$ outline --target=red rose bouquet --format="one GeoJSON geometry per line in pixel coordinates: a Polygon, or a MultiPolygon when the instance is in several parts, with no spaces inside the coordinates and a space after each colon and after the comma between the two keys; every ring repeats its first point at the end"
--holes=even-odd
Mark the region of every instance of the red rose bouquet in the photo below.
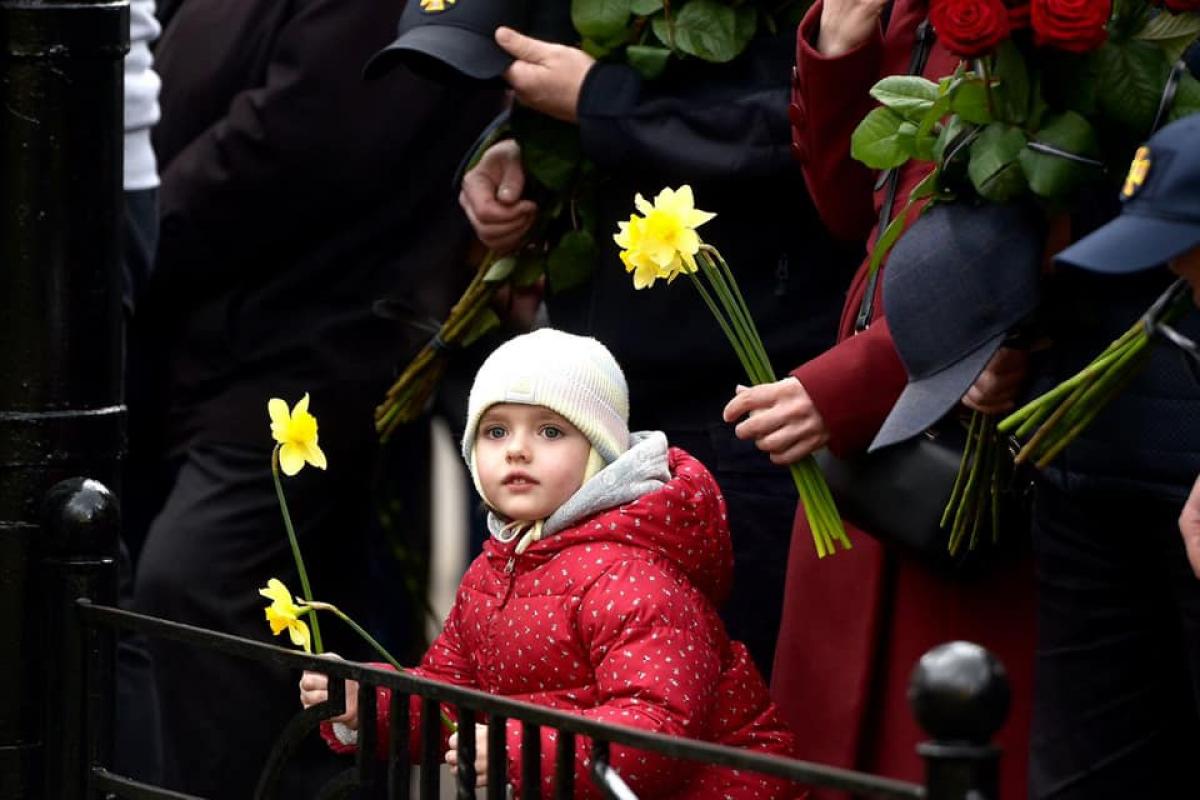
{"type": "MultiPolygon", "coordinates": [[[[1200,0],[930,0],[929,20],[942,46],[962,59],[956,71],[935,81],[919,76],[891,76],[876,83],[871,92],[881,105],[870,112],[852,135],[851,154],[872,169],[893,169],[913,160],[932,162],[934,169],[912,192],[908,200],[1008,202],[1024,198],[1040,203],[1050,215],[1068,210],[1086,191],[1114,191],[1137,145],[1160,124],[1200,111],[1200,83],[1176,63],[1200,33],[1200,0]]],[[[972,475],[978,462],[1007,470],[1011,462],[994,419],[983,419],[973,418],[961,472],[972,475]]],[[[978,480],[977,491],[954,492],[944,518],[952,545],[964,539],[952,520],[993,517],[986,507],[998,500],[987,488],[993,481],[978,480]]],[[[874,270],[904,230],[906,213],[898,213],[878,238],[870,258],[874,270]]],[[[1074,397],[1077,426],[1093,400],[1074,397]]],[[[1064,416],[1045,412],[1036,418],[1056,426],[1064,416]]],[[[1040,441],[1066,442],[1039,429],[1040,441]]],[[[1137,359],[1108,359],[1110,364],[1137,365],[1137,359]]],[[[1000,430],[1011,429],[1033,418],[1028,414],[1000,430]]],[[[1101,385],[1117,385],[1120,381],[1110,375],[1101,385]]],[[[1020,427],[1022,435],[1032,432],[1031,423],[1020,427]]]]}

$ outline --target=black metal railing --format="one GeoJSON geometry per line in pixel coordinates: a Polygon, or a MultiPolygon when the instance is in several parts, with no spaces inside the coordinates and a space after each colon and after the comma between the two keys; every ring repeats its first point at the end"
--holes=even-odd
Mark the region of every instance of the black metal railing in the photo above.
{"type": "MultiPolygon", "coordinates": [[[[112,772],[108,758],[113,640],[118,632],[136,632],[289,669],[319,671],[331,676],[329,701],[298,713],[281,734],[262,772],[255,797],[276,798],[281,773],[300,744],[344,708],[344,679],[358,681],[359,738],[355,763],[319,790],[318,797],[410,797],[410,697],[420,697],[422,720],[417,762],[421,766],[418,797],[438,798],[444,736],[439,717],[443,704],[454,711],[459,727],[459,764],[455,777],[458,798],[475,797],[475,724],[489,724],[487,798],[503,798],[507,782],[507,721],[518,720],[522,728],[521,747],[522,799],[575,797],[576,742],[581,738],[591,741],[586,776],[603,797],[635,798],[610,761],[610,747],[622,746],[700,764],[719,765],[789,780],[798,785],[831,788],[871,797],[987,800],[996,797],[999,751],[988,743],[1006,714],[1008,693],[1002,667],[982,648],[962,642],[935,648],[918,663],[910,693],[919,720],[932,737],[920,750],[928,766],[925,786],[828,766],[596,722],[577,715],[353,662],[328,659],[226,634],[125,611],[70,593],[72,586],[60,600],[74,620],[64,618],[64,653],[84,655],[84,683],[76,687],[84,696],[82,729],[87,733],[76,754],[85,797],[186,798],[191,796],[140,783],[112,772]],[[376,687],[391,690],[386,758],[378,757],[376,687]],[[541,729],[557,731],[553,776],[542,776],[541,729]]],[[[77,494],[97,491],[95,486],[72,485],[77,494]]]]}

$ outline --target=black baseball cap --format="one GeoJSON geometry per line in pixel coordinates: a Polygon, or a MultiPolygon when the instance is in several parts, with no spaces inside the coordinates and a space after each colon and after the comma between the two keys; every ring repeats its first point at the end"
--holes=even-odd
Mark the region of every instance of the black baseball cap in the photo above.
{"type": "Polygon", "coordinates": [[[1200,245],[1200,114],[1194,114],[1165,126],[1137,151],[1121,193],[1123,204],[1118,216],[1057,255],[1056,261],[1097,272],[1115,274],[1130,273],[1156,267],[1200,245]]]}
{"type": "Polygon", "coordinates": [[[476,80],[498,79],[514,59],[495,43],[495,30],[504,25],[541,40],[570,44],[579,41],[570,18],[570,4],[564,0],[408,0],[399,20],[397,38],[368,62],[364,74],[368,79],[378,76],[397,63],[404,63],[416,72],[441,80],[463,77],[476,80]]]}
{"type": "Polygon", "coordinates": [[[882,280],[884,310],[896,348],[910,379],[869,449],[874,450],[915,437],[936,423],[958,403],[1011,332],[1032,315],[1039,302],[1039,275],[1043,236],[1042,227],[1029,209],[1018,205],[950,203],[933,207],[915,222],[892,249],[882,280]]]}
{"type": "Polygon", "coordinates": [[[404,63],[421,73],[442,77],[448,68],[469,78],[484,80],[497,79],[514,60],[494,42],[494,31],[501,26],[523,29],[526,18],[526,0],[408,0],[399,20],[397,38],[368,62],[363,74],[369,79],[376,77],[398,63],[404,63]]]}

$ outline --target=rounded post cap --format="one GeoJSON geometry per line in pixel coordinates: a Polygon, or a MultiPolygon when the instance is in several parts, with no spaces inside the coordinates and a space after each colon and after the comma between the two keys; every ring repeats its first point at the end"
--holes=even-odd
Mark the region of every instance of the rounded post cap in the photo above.
{"type": "Polygon", "coordinates": [[[46,552],[53,555],[115,557],[120,527],[119,503],[116,497],[104,484],[91,478],[75,477],[60,481],[47,492],[42,508],[43,540],[46,552]]]}
{"type": "Polygon", "coordinates": [[[923,655],[914,669],[908,686],[908,697],[915,716],[922,728],[935,740],[987,744],[1005,722],[1010,702],[1010,691],[1006,670],[994,655],[979,645],[964,641],[954,641],[934,647],[923,655]]]}

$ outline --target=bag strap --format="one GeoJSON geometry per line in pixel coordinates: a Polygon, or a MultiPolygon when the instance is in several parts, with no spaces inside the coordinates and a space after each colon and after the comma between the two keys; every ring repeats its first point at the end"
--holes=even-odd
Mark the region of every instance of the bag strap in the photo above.
{"type": "MultiPolygon", "coordinates": [[[[926,65],[933,40],[933,30],[927,16],[917,27],[908,71],[908,75],[920,75],[926,65]]],[[[891,221],[899,180],[900,172],[899,168],[892,168],[882,173],[876,187],[886,184],[885,195],[881,205],[879,219],[876,230],[881,235],[891,221]]],[[[860,333],[866,330],[872,321],[874,301],[878,288],[878,283],[881,270],[877,269],[869,277],[855,322],[854,333],[860,333]]]]}

